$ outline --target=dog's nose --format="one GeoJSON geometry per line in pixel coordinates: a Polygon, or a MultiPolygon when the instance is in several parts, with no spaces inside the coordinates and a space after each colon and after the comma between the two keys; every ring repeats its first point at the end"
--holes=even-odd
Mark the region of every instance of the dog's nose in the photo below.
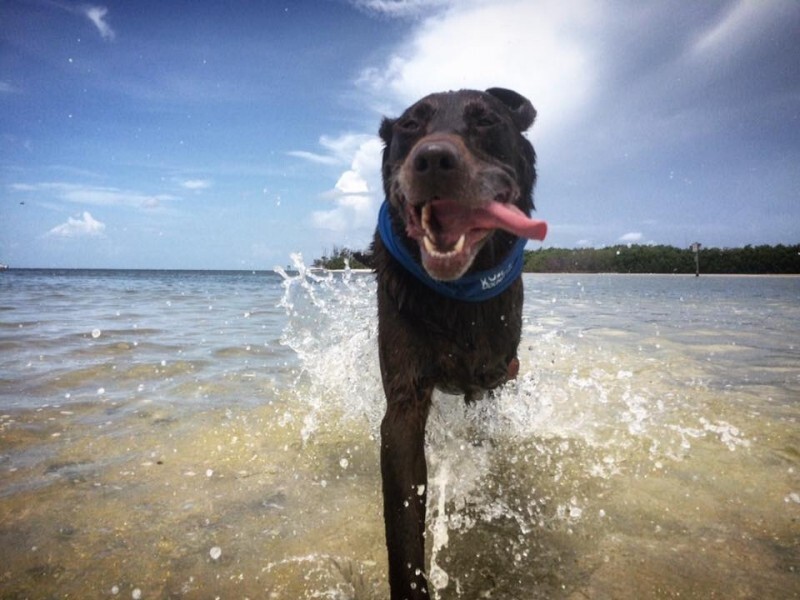
{"type": "Polygon", "coordinates": [[[413,162],[414,172],[420,176],[428,176],[443,175],[455,170],[459,167],[460,163],[459,155],[455,145],[446,141],[438,140],[436,141],[425,142],[416,148],[413,158],[413,162]]]}

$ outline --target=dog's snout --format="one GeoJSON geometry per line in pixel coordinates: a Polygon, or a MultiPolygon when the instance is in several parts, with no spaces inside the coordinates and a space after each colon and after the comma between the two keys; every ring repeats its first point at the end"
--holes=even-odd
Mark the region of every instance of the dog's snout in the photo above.
{"type": "Polygon", "coordinates": [[[413,159],[413,166],[415,174],[421,176],[434,176],[438,174],[446,174],[455,170],[459,167],[461,161],[457,149],[454,144],[446,141],[437,140],[424,143],[417,147],[414,153],[413,159]]]}

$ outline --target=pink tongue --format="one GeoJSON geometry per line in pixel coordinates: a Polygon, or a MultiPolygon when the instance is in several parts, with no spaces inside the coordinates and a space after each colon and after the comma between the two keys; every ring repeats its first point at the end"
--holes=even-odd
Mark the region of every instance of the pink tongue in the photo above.
{"type": "Polygon", "coordinates": [[[433,205],[436,220],[447,230],[458,235],[466,229],[502,229],[521,237],[543,241],[547,232],[547,223],[544,221],[532,219],[516,206],[510,204],[494,201],[479,209],[470,210],[451,200],[434,200],[433,205]]]}
{"type": "Polygon", "coordinates": [[[493,201],[487,206],[477,210],[477,219],[482,224],[486,223],[489,227],[502,229],[521,237],[540,241],[544,240],[547,233],[547,225],[545,221],[533,219],[524,214],[524,212],[514,205],[493,201]]]}

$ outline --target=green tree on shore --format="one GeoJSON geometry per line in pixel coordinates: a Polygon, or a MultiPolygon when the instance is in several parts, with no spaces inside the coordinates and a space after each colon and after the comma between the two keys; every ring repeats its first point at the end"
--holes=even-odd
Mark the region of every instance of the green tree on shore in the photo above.
{"type": "MultiPolygon", "coordinates": [[[[526,251],[524,272],[625,273],[695,273],[694,254],[691,250],[662,245],[619,245],[596,249],[574,249],[544,248],[533,251],[526,251]]],[[[701,248],[700,253],[700,263],[701,273],[718,274],[800,274],[800,244],[795,245],[759,246],[746,246],[742,248],[701,248]]]]}
{"type": "MultiPolygon", "coordinates": [[[[683,249],[665,245],[618,245],[600,248],[581,248],[577,249],[545,248],[525,252],[524,271],[546,273],[618,273],[691,274],[695,272],[694,254],[690,248],[683,249]]],[[[714,274],[800,274],[800,244],[790,245],[779,245],[774,246],[764,245],[754,246],[748,245],[742,248],[701,248],[699,254],[701,273],[714,274]]],[[[364,268],[370,266],[369,254],[365,252],[355,252],[345,247],[334,246],[330,256],[325,256],[314,261],[314,266],[331,269],[344,269],[346,258],[351,268],[364,268]]]]}
{"type": "Polygon", "coordinates": [[[334,245],[330,255],[324,255],[320,258],[314,260],[313,266],[333,270],[340,270],[344,269],[348,266],[353,269],[362,269],[367,267],[359,258],[363,255],[359,252],[355,252],[346,247],[339,247],[334,245]]]}

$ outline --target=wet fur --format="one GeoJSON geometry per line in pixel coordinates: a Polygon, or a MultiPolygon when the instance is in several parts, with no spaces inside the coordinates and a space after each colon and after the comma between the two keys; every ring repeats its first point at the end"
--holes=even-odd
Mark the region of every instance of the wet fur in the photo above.
{"type": "MultiPolygon", "coordinates": [[[[469,402],[507,381],[520,339],[523,290],[520,277],[501,295],[487,301],[471,303],[448,299],[437,294],[411,275],[389,254],[376,232],[373,244],[373,265],[377,274],[380,366],[387,407],[381,427],[381,466],[391,594],[392,600],[429,598],[425,569],[424,541],[427,481],[427,467],[424,448],[425,428],[434,388],[463,394],[469,402]]],[[[407,236],[402,203],[413,200],[398,198],[399,176],[410,177],[407,160],[421,141],[432,135],[457,136],[459,152],[464,152],[465,173],[436,186],[459,188],[458,197],[471,192],[463,190],[465,178],[474,186],[491,176],[490,169],[501,169],[510,175],[519,192],[514,202],[529,215],[533,207],[531,195],[535,179],[535,152],[521,133],[533,123],[535,111],[528,100],[509,90],[494,89],[483,92],[466,90],[430,95],[406,110],[399,119],[385,119],[379,131],[386,145],[383,156],[384,190],[392,205],[393,226],[397,235],[407,236]]],[[[469,272],[489,268],[504,259],[517,237],[497,230],[486,239],[474,259],[469,272]]],[[[417,242],[406,237],[408,248],[416,258],[421,254],[417,242]]],[[[405,189],[413,189],[414,182],[405,181],[405,189]]]]}

